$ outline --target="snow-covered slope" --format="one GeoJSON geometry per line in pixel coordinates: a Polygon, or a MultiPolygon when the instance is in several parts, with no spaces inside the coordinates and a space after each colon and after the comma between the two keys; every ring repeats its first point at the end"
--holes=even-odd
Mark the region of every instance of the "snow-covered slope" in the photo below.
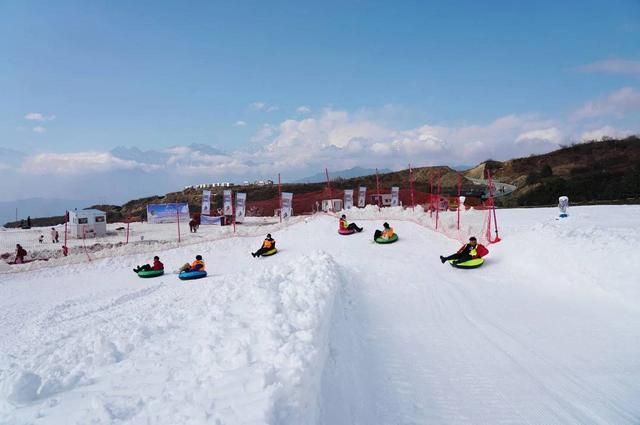
{"type": "Polygon", "coordinates": [[[163,250],[157,253],[171,270],[200,253],[206,258],[210,277],[183,284],[172,273],[153,280],[140,280],[129,270],[136,264],[149,261],[154,252],[123,251],[129,255],[0,275],[0,423],[21,424],[245,424],[396,424],[505,423],[636,424],[640,422],[640,309],[640,282],[636,276],[635,245],[640,236],[640,207],[587,207],[572,209],[570,219],[555,221],[553,209],[499,211],[502,242],[491,246],[486,265],[476,270],[458,270],[440,263],[437,256],[457,249],[458,243],[424,226],[421,220],[401,212],[359,213],[366,232],[345,237],[336,234],[336,218],[320,216],[272,231],[281,250],[275,257],[255,259],[248,254],[260,244],[260,238],[229,238],[163,250]],[[384,246],[371,243],[371,232],[387,219],[401,236],[398,243],[384,246]]]}

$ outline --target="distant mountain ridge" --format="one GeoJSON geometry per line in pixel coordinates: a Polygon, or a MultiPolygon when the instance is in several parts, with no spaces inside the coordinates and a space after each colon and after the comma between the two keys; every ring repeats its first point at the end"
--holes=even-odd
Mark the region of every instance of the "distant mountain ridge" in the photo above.
{"type": "MultiPolygon", "coordinates": [[[[376,174],[376,169],[365,168],[356,166],[345,170],[329,171],[329,177],[331,181],[339,178],[344,179],[348,179],[376,174]]],[[[326,173],[317,173],[317,174],[297,180],[293,183],[317,183],[326,181],[326,173]]],[[[391,170],[384,168],[386,169],[379,169],[377,173],[382,174],[391,172],[391,170]]]]}

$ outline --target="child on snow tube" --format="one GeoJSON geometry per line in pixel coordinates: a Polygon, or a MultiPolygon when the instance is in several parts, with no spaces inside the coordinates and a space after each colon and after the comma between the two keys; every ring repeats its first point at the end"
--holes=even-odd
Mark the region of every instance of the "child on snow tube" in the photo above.
{"type": "Polygon", "coordinates": [[[272,250],[276,248],[275,247],[276,242],[271,236],[271,234],[267,234],[265,239],[262,244],[261,248],[256,251],[251,253],[254,258],[259,257],[272,250]]]}
{"type": "Polygon", "coordinates": [[[348,223],[346,219],[346,214],[342,214],[340,219],[339,222],[339,233],[345,234],[350,233],[356,232],[360,232],[364,229],[360,227],[359,227],[354,223],[348,223]]]}
{"type": "Polygon", "coordinates": [[[186,263],[179,269],[180,272],[205,271],[205,264],[203,260],[201,255],[196,255],[195,259],[196,260],[191,263],[192,264],[186,263]]]}
{"type": "Polygon", "coordinates": [[[153,270],[155,271],[164,270],[164,267],[162,262],[160,262],[159,256],[154,256],[153,260],[153,266],[148,265],[150,264],[145,264],[141,266],[138,266],[132,270],[136,273],[137,273],[141,271],[148,271],[153,270]]]}
{"type": "Polygon", "coordinates": [[[446,257],[440,255],[440,259],[443,264],[447,261],[454,260],[452,264],[456,264],[463,263],[472,259],[485,257],[489,252],[487,248],[481,244],[478,244],[476,238],[471,236],[468,243],[464,245],[455,253],[446,257]]]}
{"type": "Polygon", "coordinates": [[[374,241],[377,239],[381,238],[382,239],[387,240],[391,238],[395,235],[394,231],[386,221],[383,225],[383,230],[376,230],[374,233],[374,238],[373,236],[374,241]]]}

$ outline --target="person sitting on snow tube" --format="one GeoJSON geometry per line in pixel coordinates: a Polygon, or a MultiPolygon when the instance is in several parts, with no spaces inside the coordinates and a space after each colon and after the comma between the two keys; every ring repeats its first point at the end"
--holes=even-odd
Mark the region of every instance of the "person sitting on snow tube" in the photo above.
{"type": "Polygon", "coordinates": [[[347,233],[357,231],[357,232],[361,232],[364,228],[359,227],[354,223],[348,223],[346,219],[346,215],[344,214],[343,214],[340,219],[339,224],[339,232],[342,233],[347,233]]]}
{"type": "Polygon", "coordinates": [[[203,260],[201,255],[197,255],[195,260],[191,264],[187,263],[182,266],[179,270],[181,271],[179,272],[205,271],[205,264],[203,260]]]}
{"type": "Polygon", "coordinates": [[[463,246],[454,254],[447,256],[448,257],[440,256],[441,263],[444,263],[450,260],[454,260],[453,264],[463,263],[472,259],[485,257],[489,252],[487,248],[481,244],[478,244],[476,238],[472,236],[469,240],[469,242],[463,246]]]}
{"type": "Polygon", "coordinates": [[[273,250],[275,247],[276,242],[275,241],[271,236],[271,234],[267,234],[267,235],[260,249],[259,249],[255,252],[251,253],[253,257],[259,257],[266,253],[267,252],[273,250]]]}
{"type": "Polygon", "coordinates": [[[387,240],[391,238],[391,237],[395,235],[394,231],[386,221],[383,225],[383,229],[382,231],[378,230],[375,231],[374,236],[374,241],[379,238],[381,238],[387,240]]]}
{"type": "Polygon", "coordinates": [[[162,262],[160,262],[159,256],[154,256],[153,260],[153,266],[148,265],[150,264],[145,264],[141,266],[138,266],[132,270],[136,273],[137,273],[141,271],[160,270],[164,270],[164,266],[162,262]]]}

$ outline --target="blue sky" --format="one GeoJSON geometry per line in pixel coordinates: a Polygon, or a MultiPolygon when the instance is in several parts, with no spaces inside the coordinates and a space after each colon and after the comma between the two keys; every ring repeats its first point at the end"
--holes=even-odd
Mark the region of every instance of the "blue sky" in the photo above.
{"type": "MultiPolygon", "coordinates": [[[[492,157],[499,159],[543,151],[589,136],[620,135],[637,132],[640,115],[640,1],[525,2],[429,1],[383,2],[345,1],[302,2],[282,1],[205,2],[119,1],[7,1],[0,3],[0,148],[19,150],[20,157],[0,150],[0,170],[21,176],[26,185],[43,180],[68,186],[80,176],[107,178],[111,173],[134,172],[141,174],[139,191],[114,194],[111,198],[125,198],[155,189],[160,192],[191,182],[269,177],[279,171],[291,179],[314,173],[325,166],[340,168],[356,165],[398,168],[410,160],[418,164],[470,164],[492,157]],[[118,145],[162,152],[161,163],[148,160],[150,154],[121,158],[110,151],[118,145]],[[188,146],[196,143],[218,148],[222,155],[205,156],[188,146]],[[176,178],[157,177],[171,169],[176,178]]],[[[0,185],[0,194],[9,199],[25,195],[12,185],[0,185]]]]}

